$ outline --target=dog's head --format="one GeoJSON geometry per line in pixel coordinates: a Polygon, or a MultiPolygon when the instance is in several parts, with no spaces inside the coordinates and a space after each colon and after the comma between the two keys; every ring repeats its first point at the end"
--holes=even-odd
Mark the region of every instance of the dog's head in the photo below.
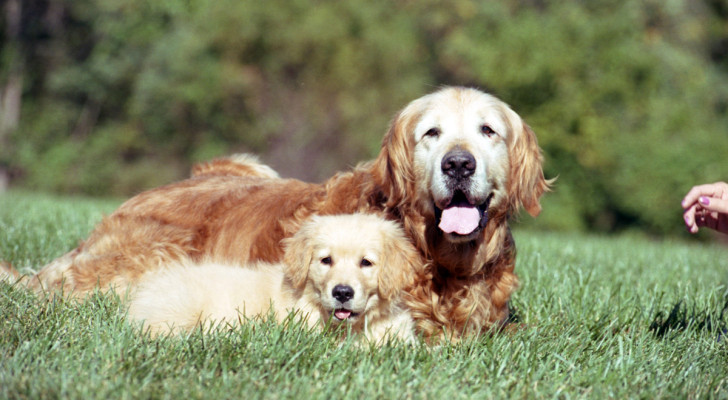
{"type": "Polygon", "coordinates": [[[413,283],[416,271],[421,265],[417,252],[396,223],[373,215],[353,214],[334,216],[314,216],[304,224],[296,234],[284,242],[286,250],[284,260],[286,279],[293,288],[305,291],[303,296],[312,296],[314,302],[324,313],[333,317],[333,322],[345,321],[353,323],[361,319],[368,311],[396,298],[405,287],[413,283]]]}
{"type": "Polygon", "coordinates": [[[475,240],[486,226],[490,214],[497,212],[507,215],[517,212],[522,205],[533,217],[540,213],[539,197],[548,189],[549,183],[544,177],[542,167],[542,155],[533,131],[503,102],[492,96],[474,89],[458,88],[446,88],[411,102],[397,115],[384,139],[381,154],[375,162],[375,169],[382,182],[390,206],[406,204],[414,207],[426,216],[433,218],[448,241],[457,243],[475,240]]]}

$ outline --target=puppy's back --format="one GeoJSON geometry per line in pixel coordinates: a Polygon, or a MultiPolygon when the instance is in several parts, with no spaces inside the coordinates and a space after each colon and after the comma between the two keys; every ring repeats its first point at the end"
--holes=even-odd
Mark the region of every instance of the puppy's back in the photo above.
{"type": "Polygon", "coordinates": [[[137,321],[144,321],[145,328],[149,328],[153,334],[191,330],[202,321],[206,324],[214,324],[223,322],[234,324],[246,317],[267,314],[274,303],[274,310],[285,310],[291,301],[290,294],[281,290],[283,275],[281,266],[277,264],[260,264],[252,266],[240,266],[211,263],[194,264],[190,263],[170,266],[145,275],[136,290],[132,293],[129,310],[129,319],[137,321]]]}

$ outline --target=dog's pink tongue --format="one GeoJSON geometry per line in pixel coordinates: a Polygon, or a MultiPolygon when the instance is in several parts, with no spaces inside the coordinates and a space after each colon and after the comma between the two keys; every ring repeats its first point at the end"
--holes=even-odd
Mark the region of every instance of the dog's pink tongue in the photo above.
{"type": "Polygon", "coordinates": [[[351,315],[351,311],[349,310],[341,309],[337,309],[339,310],[335,310],[334,315],[337,319],[341,320],[345,320],[346,319],[351,315]]]}
{"type": "Polygon", "coordinates": [[[480,213],[476,206],[452,206],[442,210],[442,212],[439,227],[444,233],[456,233],[462,235],[468,235],[477,229],[480,221],[480,213]]]}

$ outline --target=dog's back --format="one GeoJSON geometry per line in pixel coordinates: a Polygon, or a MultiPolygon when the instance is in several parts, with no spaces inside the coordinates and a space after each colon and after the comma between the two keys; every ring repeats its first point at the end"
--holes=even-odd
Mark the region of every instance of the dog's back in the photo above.
{"type": "Polygon", "coordinates": [[[201,323],[208,324],[226,323],[235,324],[247,317],[258,315],[265,315],[272,309],[277,314],[286,313],[286,309],[292,307],[291,295],[282,289],[283,272],[279,264],[259,264],[251,268],[215,263],[206,263],[198,264],[188,263],[169,267],[151,272],[145,276],[131,296],[129,315],[130,320],[144,321],[145,327],[155,334],[184,331],[189,331],[201,323]]]}

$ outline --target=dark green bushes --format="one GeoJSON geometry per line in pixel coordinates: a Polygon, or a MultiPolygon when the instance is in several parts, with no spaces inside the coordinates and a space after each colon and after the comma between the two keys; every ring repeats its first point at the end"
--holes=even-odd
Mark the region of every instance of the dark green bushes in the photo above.
{"type": "Polygon", "coordinates": [[[10,171],[15,185],[51,191],[126,195],[185,176],[191,162],[233,152],[256,152],[283,174],[313,181],[374,156],[391,117],[409,101],[446,84],[473,85],[491,92],[508,102],[533,126],[546,153],[547,176],[559,176],[555,192],[546,196],[543,216],[535,223],[544,228],[612,231],[636,227],[657,234],[681,232],[679,200],[692,184],[728,178],[728,87],[726,72],[727,15],[721,2],[599,1],[442,2],[376,1],[363,3],[351,0],[333,2],[226,0],[165,1],[117,0],[54,1],[23,0],[20,34],[14,35],[4,26],[1,84],[7,86],[22,64],[23,92],[19,125],[0,132],[0,166],[10,171]]]}

